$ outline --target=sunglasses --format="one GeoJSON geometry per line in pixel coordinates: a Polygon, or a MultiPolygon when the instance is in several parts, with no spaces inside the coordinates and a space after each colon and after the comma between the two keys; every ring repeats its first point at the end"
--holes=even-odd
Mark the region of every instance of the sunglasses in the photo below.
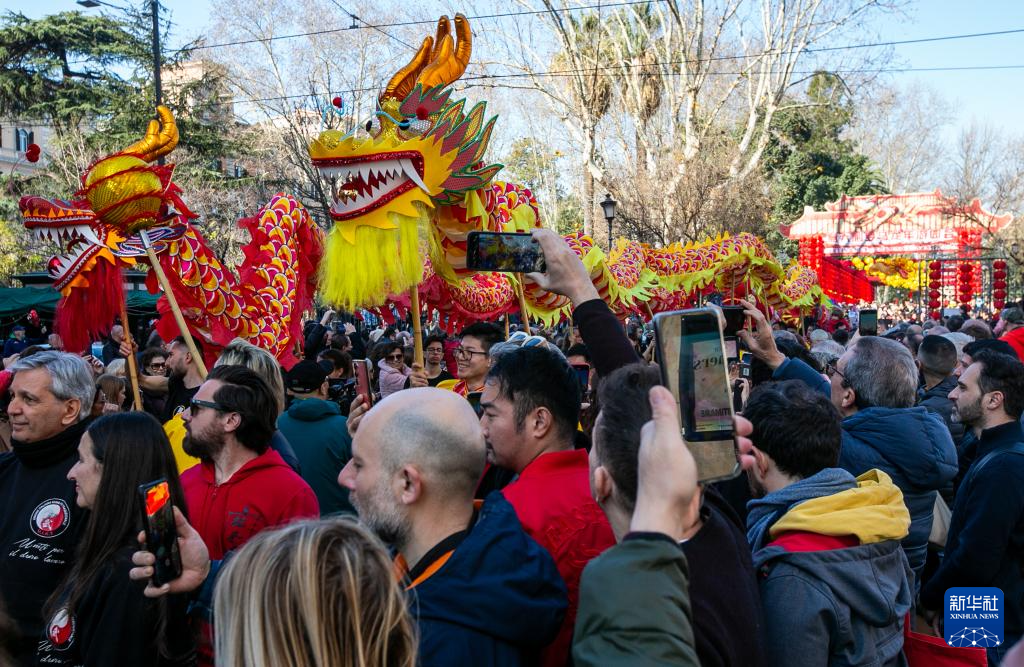
{"type": "Polygon", "coordinates": [[[221,404],[211,401],[202,400],[193,398],[190,402],[190,410],[193,414],[197,412],[197,408],[207,408],[222,412],[227,411],[221,404]]]}
{"type": "Polygon", "coordinates": [[[394,355],[389,355],[385,358],[389,361],[403,361],[404,359],[404,354],[396,354],[394,355]]]}

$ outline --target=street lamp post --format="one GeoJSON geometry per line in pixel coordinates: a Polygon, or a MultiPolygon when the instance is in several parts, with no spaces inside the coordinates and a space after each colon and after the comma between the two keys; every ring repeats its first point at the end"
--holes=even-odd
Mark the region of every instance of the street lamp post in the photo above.
{"type": "MultiPolygon", "coordinates": [[[[162,104],[161,67],[159,32],[159,0],[149,0],[152,18],[152,49],[154,76],[154,88],[156,105],[162,104]]],[[[105,6],[120,10],[124,10],[126,8],[100,0],[76,0],[77,5],[87,8],[95,8],[101,6],[105,6]]]]}
{"type": "Polygon", "coordinates": [[[605,198],[601,203],[601,204],[608,227],[608,250],[611,251],[612,245],[612,228],[618,202],[612,198],[610,194],[606,194],[605,198]]]}

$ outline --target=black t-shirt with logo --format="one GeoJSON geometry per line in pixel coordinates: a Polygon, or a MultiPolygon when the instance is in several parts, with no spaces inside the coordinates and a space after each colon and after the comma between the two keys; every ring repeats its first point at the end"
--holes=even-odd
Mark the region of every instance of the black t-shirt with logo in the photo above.
{"type": "Polygon", "coordinates": [[[170,595],[166,597],[166,622],[164,628],[166,655],[160,655],[158,639],[160,628],[159,601],[144,597],[145,582],[130,580],[131,556],[138,547],[126,544],[97,573],[72,610],[62,605],[48,615],[44,630],[38,643],[37,664],[70,667],[78,665],[149,665],[155,667],[186,667],[196,664],[195,645],[187,618],[187,595],[170,595]]]}
{"type": "Polygon", "coordinates": [[[14,450],[0,455],[0,596],[18,629],[13,649],[15,665],[31,665],[43,630],[42,607],[70,569],[87,513],[77,506],[74,484],[65,477],[78,458],[77,445],[88,421],[82,421],[50,439],[30,444],[13,442],[14,450]]]}
{"type": "Polygon", "coordinates": [[[198,391],[199,386],[191,388],[186,387],[182,377],[168,377],[168,391],[164,409],[163,421],[166,422],[189,407],[190,402],[198,391]]]}

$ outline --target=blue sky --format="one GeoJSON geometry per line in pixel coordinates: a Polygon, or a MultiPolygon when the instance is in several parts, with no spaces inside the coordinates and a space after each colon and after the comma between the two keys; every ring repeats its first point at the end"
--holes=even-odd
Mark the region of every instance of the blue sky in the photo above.
{"type": "MultiPolygon", "coordinates": [[[[1004,70],[984,71],[902,73],[889,75],[899,83],[918,79],[942,91],[954,104],[958,112],[957,125],[964,125],[975,119],[989,123],[1010,133],[1019,134],[1024,114],[1024,68],[1004,70]]],[[[1024,3],[1019,0],[918,0],[909,4],[906,17],[891,17],[873,24],[869,28],[884,41],[914,39],[957,34],[985,32],[1024,28],[1024,3]]],[[[1024,65],[1024,32],[1012,35],[899,46],[895,49],[893,66],[904,66],[916,68],[1003,65],[1024,65]]],[[[170,12],[176,25],[166,46],[173,48],[185,41],[181,36],[201,34],[206,29],[210,12],[210,0],[164,0],[162,6],[170,12]]],[[[33,17],[78,8],[73,0],[15,0],[6,7],[33,17]]],[[[506,7],[505,2],[495,2],[495,7],[506,7]]],[[[484,10],[482,3],[477,3],[474,9],[484,10]]]]}

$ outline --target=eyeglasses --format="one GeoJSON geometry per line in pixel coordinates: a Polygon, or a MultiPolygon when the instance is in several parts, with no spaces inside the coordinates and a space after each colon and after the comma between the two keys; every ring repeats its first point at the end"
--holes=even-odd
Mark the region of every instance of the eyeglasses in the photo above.
{"type": "Polygon", "coordinates": [[[839,375],[841,379],[845,382],[845,375],[839,371],[836,365],[836,362],[828,362],[826,365],[826,372],[830,378],[834,375],[839,375]]]}
{"type": "Polygon", "coordinates": [[[385,358],[389,361],[400,361],[404,360],[404,354],[396,354],[394,355],[389,355],[385,358]]]}
{"type": "Polygon", "coordinates": [[[443,348],[427,348],[426,351],[429,354],[443,354],[443,348]]]}
{"type": "Polygon", "coordinates": [[[165,368],[166,364],[162,362],[158,363],[152,363],[148,365],[148,368],[151,368],[157,370],[161,370],[165,368]]]}
{"type": "Polygon", "coordinates": [[[223,412],[227,410],[221,404],[211,401],[207,401],[193,398],[190,402],[190,411],[194,414],[197,410],[197,408],[206,408],[215,410],[219,412],[223,412]]]}
{"type": "Polygon", "coordinates": [[[461,346],[454,349],[454,353],[456,357],[465,358],[469,359],[474,355],[478,355],[487,356],[488,353],[479,351],[470,350],[461,346]]]}

